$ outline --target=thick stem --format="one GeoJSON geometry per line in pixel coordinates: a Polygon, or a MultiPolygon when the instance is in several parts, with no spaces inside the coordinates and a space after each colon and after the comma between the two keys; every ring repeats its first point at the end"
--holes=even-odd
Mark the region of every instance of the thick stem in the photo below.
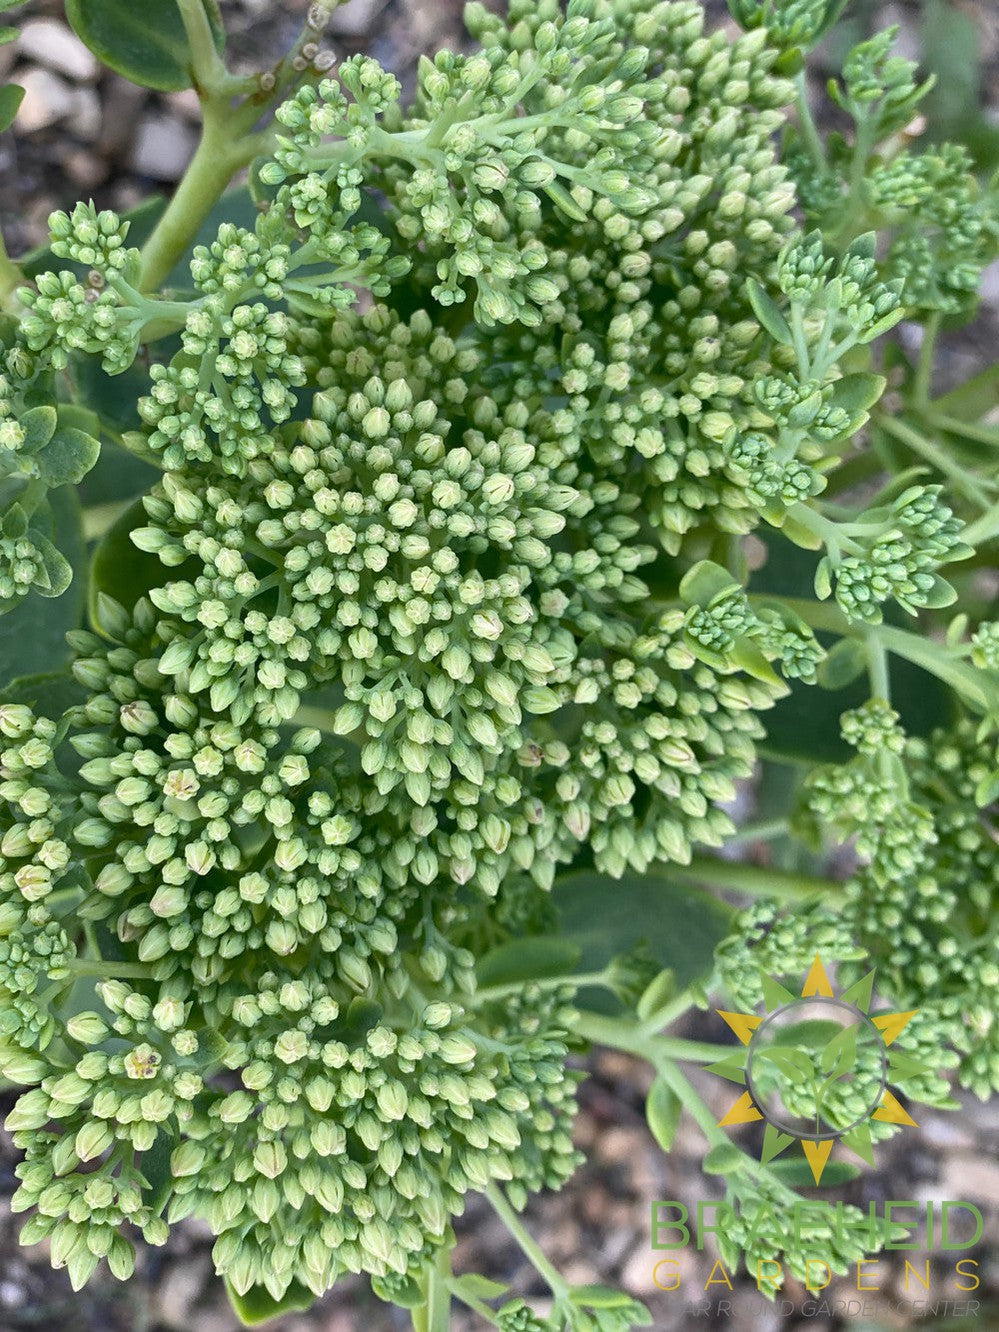
{"type": "Polygon", "coordinates": [[[151,966],[143,963],[128,963],[117,961],[92,960],[82,959],[67,963],[67,969],[75,976],[96,977],[100,979],[150,979],[152,975],[151,966]]]}
{"type": "Polygon", "coordinates": [[[0,312],[7,312],[13,314],[17,314],[19,310],[19,304],[16,300],[14,294],[19,287],[25,284],[25,278],[20,268],[9,256],[2,235],[0,235],[0,312]]]}
{"type": "Polygon", "coordinates": [[[177,0],[192,56],[191,67],[195,85],[200,94],[212,93],[224,86],[228,78],[228,73],[216,47],[213,32],[202,0],[177,0]]]}
{"type": "Polygon", "coordinates": [[[887,654],[882,640],[874,632],[867,634],[866,643],[869,677],[873,697],[890,702],[890,685],[887,654]]]}
{"type": "Polygon", "coordinates": [[[451,1274],[449,1249],[443,1249],[439,1253],[434,1266],[430,1268],[422,1285],[426,1298],[425,1303],[412,1310],[412,1323],[414,1332],[449,1332],[451,1321],[451,1296],[448,1284],[451,1274]]]}
{"type": "Polygon", "coordinates": [[[206,106],[202,136],[196,152],[174,196],[142,251],[141,291],[157,290],[191,243],[236,171],[249,163],[260,148],[260,139],[242,134],[238,113],[210,104],[206,106]]]}
{"type": "Polygon", "coordinates": [[[695,856],[688,866],[670,865],[667,871],[668,876],[722,888],[748,892],[758,896],[767,896],[790,901],[803,900],[819,894],[826,896],[839,894],[842,890],[842,884],[825,878],[706,856],[695,856]]]}

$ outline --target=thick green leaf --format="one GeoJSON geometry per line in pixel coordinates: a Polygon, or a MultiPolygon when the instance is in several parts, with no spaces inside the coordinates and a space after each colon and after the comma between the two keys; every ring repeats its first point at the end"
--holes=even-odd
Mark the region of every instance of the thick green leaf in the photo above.
{"type": "Polygon", "coordinates": [[[665,1153],[671,1150],[682,1112],[682,1103],[678,1096],[659,1074],[653,1083],[646,1101],[646,1117],[650,1131],[658,1144],[665,1153]]]}
{"type": "Polygon", "coordinates": [[[17,85],[6,85],[0,89],[0,132],[7,130],[14,121],[24,95],[24,89],[17,85]]]}
{"type": "Polygon", "coordinates": [[[881,398],[887,383],[886,379],[882,376],[871,373],[855,373],[844,376],[833,383],[830,401],[832,406],[851,412],[865,412],[881,398]]]}
{"type": "Polygon", "coordinates": [[[50,494],[51,538],[74,571],[73,583],[64,594],[56,598],[44,598],[33,593],[7,614],[0,616],[0,685],[19,677],[57,670],[70,658],[65,639],[66,633],[81,624],[85,592],[84,581],[85,549],[82,536],[79,503],[73,489],[63,488],[50,494]]]}
{"type": "Polygon", "coordinates": [[[51,487],[56,487],[69,483],[77,483],[83,479],[96,463],[100,453],[100,443],[96,438],[82,430],[68,426],[57,430],[53,437],[38,453],[36,460],[40,477],[51,487]]]}
{"type": "Polygon", "coordinates": [[[50,442],[56,430],[58,415],[55,407],[47,405],[33,408],[22,414],[18,422],[25,434],[20,450],[27,455],[34,455],[50,442]]]}
{"type": "Polygon", "coordinates": [[[867,668],[867,654],[863,643],[860,639],[845,638],[835,643],[818,667],[817,676],[818,684],[824,689],[836,691],[846,687],[862,676],[867,668]]]}
{"type": "Polygon", "coordinates": [[[46,581],[36,580],[35,589],[36,593],[47,598],[58,598],[68,589],[72,581],[73,571],[70,562],[48,537],[35,535],[33,539],[37,550],[41,556],[46,581]]]}
{"type": "Polygon", "coordinates": [[[83,686],[77,682],[68,669],[31,675],[21,676],[3,685],[3,701],[9,703],[21,703],[29,706],[40,715],[58,719],[70,708],[84,703],[88,694],[83,686]]]}
{"type": "Polygon", "coordinates": [[[101,446],[101,453],[95,466],[82,481],[79,490],[81,501],[86,509],[135,499],[142,494],[148,492],[160,474],[158,470],[110,440],[105,439],[101,446]]]}
{"type": "MultiPolygon", "coordinates": [[[[66,16],[77,35],[109,67],[139,85],[161,91],[175,91],[192,86],[190,50],[177,0],[145,0],[144,4],[131,0],[67,0],[66,16]]],[[[224,46],[224,30],[215,0],[203,0],[219,52],[224,46]]]]}
{"type": "Polygon", "coordinates": [[[309,1310],[315,1302],[315,1295],[300,1283],[294,1280],[285,1295],[279,1300],[274,1299],[263,1287],[252,1287],[244,1296],[237,1292],[226,1278],[226,1289],[231,1305],[244,1326],[257,1326],[286,1313],[309,1310]]]}
{"type": "Polygon", "coordinates": [[[141,500],[136,500],[118,519],[99,542],[93,556],[88,594],[88,613],[93,624],[100,629],[102,623],[98,600],[103,595],[129,610],[153,588],[162,586],[173,579],[183,579],[196,568],[194,561],[173,569],[167,569],[155,555],[138,549],[129,538],[134,529],[148,525],[148,518],[141,500]]]}
{"type": "Polygon", "coordinates": [[[638,1018],[644,1022],[650,1019],[664,1007],[676,991],[675,975],[671,969],[665,969],[656,975],[639,998],[636,1010],[638,1018]]]}
{"type": "Polygon", "coordinates": [[[147,1187],[144,1191],[146,1204],[158,1212],[169,1198],[174,1182],[170,1158],[176,1143],[167,1132],[161,1132],[157,1137],[151,1149],[143,1152],[141,1160],[141,1171],[147,1187]]]}
{"type": "Polygon", "coordinates": [[[572,1288],[569,1293],[570,1302],[579,1307],[594,1310],[607,1309],[628,1310],[632,1326],[650,1326],[653,1320],[646,1307],[625,1292],[604,1285],[588,1284],[572,1288]]]}
{"type": "Polygon", "coordinates": [[[480,960],[477,967],[478,985],[483,988],[526,982],[544,977],[570,974],[576,969],[581,953],[580,947],[575,943],[559,938],[529,937],[509,941],[493,949],[480,960]]]}
{"type": "MultiPolygon", "coordinates": [[[[804,1155],[783,1156],[769,1163],[768,1169],[790,1188],[814,1188],[815,1182],[811,1167],[804,1155]]],[[[855,1165],[837,1160],[829,1160],[822,1171],[822,1187],[833,1187],[851,1181],[860,1175],[860,1169],[855,1165]]]]}
{"type": "Polygon", "coordinates": [[[587,221],[587,215],[570,193],[559,181],[553,180],[543,187],[551,200],[562,213],[571,220],[580,223],[587,221]]]}
{"type": "Polygon", "coordinates": [[[660,966],[673,969],[680,990],[710,970],[715,946],[727,934],[731,912],[725,904],[702,890],[670,881],[668,865],[646,874],[631,872],[616,880],[592,870],[571,872],[557,879],[552,890],[553,902],[559,917],[561,937],[579,946],[581,971],[600,971],[614,958],[644,943],[660,966]]]}
{"type": "Polygon", "coordinates": [[[703,1161],[703,1169],[708,1173],[725,1175],[734,1173],[742,1168],[744,1160],[743,1153],[733,1143],[719,1143],[710,1149],[703,1161]]]}

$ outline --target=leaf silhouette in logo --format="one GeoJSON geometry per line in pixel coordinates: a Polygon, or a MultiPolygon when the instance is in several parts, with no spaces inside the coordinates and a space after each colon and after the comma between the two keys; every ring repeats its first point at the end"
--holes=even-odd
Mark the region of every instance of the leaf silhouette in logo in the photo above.
{"type": "Polygon", "coordinates": [[[814,1072],[812,1060],[808,1053],[790,1046],[774,1045],[760,1049],[756,1054],[756,1058],[762,1061],[771,1063],[783,1077],[794,1084],[807,1083],[811,1081],[814,1072]]]}
{"type": "Polygon", "coordinates": [[[819,1060],[821,1069],[826,1076],[817,1086],[815,1092],[815,1110],[817,1123],[830,1093],[835,1084],[855,1071],[857,1059],[857,1050],[859,1031],[859,1022],[843,1029],[830,1039],[822,1053],[819,1060]]]}

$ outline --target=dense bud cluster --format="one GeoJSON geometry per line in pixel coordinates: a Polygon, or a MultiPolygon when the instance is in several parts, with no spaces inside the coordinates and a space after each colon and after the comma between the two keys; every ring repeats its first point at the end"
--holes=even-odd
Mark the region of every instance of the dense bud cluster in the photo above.
{"type": "Polygon", "coordinates": [[[915,861],[894,856],[895,872],[888,878],[878,876],[876,862],[856,876],[851,886],[849,911],[859,938],[875,958],[900,1006],[919,1008],[961,1054],[960,1076],[963,1083],[984,1098],[999,1087],[999,1049],[995,1019],[999,966],[994,918],[999,880],[999,864],[995,852],[995,795],[983,799],[983,782],[994,777],[996,761],[995,739],[976,739],[976,727],[966,721],[953,730],[935,732],[930,741],[907,739],[904,752],[911,800],[920,810],[918,835],[924,838],[915,861]]]}
{"type": "MultiPolygon", "coordinates": [[[[98,459],[96,415],[60,400],[87,355],[99,383],[142,381],[133,429],[100,425],[159,473],[98,546],[86,629],[71,632],[72,679],[17,681],[0,710],[0,1075],[26,1087],[7,1123],[26,1155],[14,1204],[79,1287],[102,1259],[128,1277],[135,1233],[161,1244],[170,1223],[196,1215],[216,1234],[215,1261],[237,1296],[321,1294],[344,1272],[366,1272],[384,1298],[410,1302],[432,1284],[468,1190],[486,1190],[501,1216],[573,1171],[575,995],[595,979],[565,968],[490,985],[480,964],[529,935],[557,935],[556,873],[571,861],[616,879],[723,844],[771,704],[797,687],[869,665],[877,697],[842,719],[855,758],[809,776],[801,824],[853,838],[861,863],[841,914],[819,904],[791,918],[768,901],[742,917],[717,953],[717,975],[741,1004],[758,1003],[760,972],[803,971],[817,952],[849,969],[870,951],[898,996],[928,1011],[919,1039],[938,1054],[918,1093],[943,1105],[944,1038],[963,994],[974,993],[961,1073],[978,1090],[996,1079],[994,1004],[999,967],[986,928],[996,864],[985,805],[994,798],[997,626],[956,621],[944,646],[893,629],[892,614],[944,607],[956,594],[938,570],[973,553],[946,489],[917,473],[824,497],[886,387],[865,350],[914,308],[962,309],[997,236],[961,155],[886,154],[842,192],[843,161],[777,157],[797,43],[817,41],[836,18],[838,0],[731,0],[747,35],[707,34],[698,0],[512,0],[506,18],[469,6],[476,52],[423,60],[409,109],[396,78],[368,56],[348,58],[332,78],[315,41],[333,6],[313,5],[300,51],[258,82],[284,99],[250,180],[257,216],[192,247],[188,289],[160,296],[124,220],[86,204],[51,218],[53,256],[68,263],[17,292],[22,318],[0,320],[0,610],[69,585],[48,492],[81,480],[98,459]],[[885,652],[898,640],[981,716],[929,741],[907,738],[885,698],[885,652]],[[748,533],[770,526],[804,549],[820,603],[754,593],[748,533]],[[899,221],[890,250],[828,223],[835,208],[899,221]],[[830,652],[815,633],[847,633],[830,652]]],[[[878,39],[853,51],[837,96],[874,146],[903,128],[919,96],[909,65],[878,39]]],[[[619,1332],[648,1318],[633,1300],[560,1283],[547,1323],[516,1299],[490,1312],[504,1332],[619,1332]]],[[[752,1213],[791,1205],[775,1174],[725,1168],[738,1212],[722,1254],[773,1258],[778,1237],[752,1213]]],[[[662,980],[664,961],[635,937],[596,977],[630,1009],[662,980]]],[[[859,1214],[846,1209],[838,1234],[812,1233],[838,1266],[864,1253],[859,1214]]],[[[838,1089],[846,1120],[865,1088],[838,1089]]]]}

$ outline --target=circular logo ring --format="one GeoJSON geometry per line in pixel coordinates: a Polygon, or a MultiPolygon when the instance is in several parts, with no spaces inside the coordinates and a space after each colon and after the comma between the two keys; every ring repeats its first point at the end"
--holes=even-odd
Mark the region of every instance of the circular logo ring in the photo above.
{"type": "Polygon", "coordinates": [[[839,1139],[867,1121],[880,1103],[888,1084],[888,1065],[885,1047],[881,1034],[868,1016],[855,1006],[840,999],[822,996],[810,996],[795,1000],[773,1011],[754,1031],[748,1047],[745,1072],[747,1088],[754,1104],[773,1127],[796,1138],[812,1141],[839,1139]],[[782,1013],[811,1004],[842,1008],[865,1022],[875,1035],[880,1056],[880,1078],[876,1093],[864,1113],[843,1128],[822,1132],[803,1133],[797,1128],[786,1125],[764,1109],[765,1103],[753,1078],[754,1047],[759,1046],[761,1036],[782,1013]]]}

